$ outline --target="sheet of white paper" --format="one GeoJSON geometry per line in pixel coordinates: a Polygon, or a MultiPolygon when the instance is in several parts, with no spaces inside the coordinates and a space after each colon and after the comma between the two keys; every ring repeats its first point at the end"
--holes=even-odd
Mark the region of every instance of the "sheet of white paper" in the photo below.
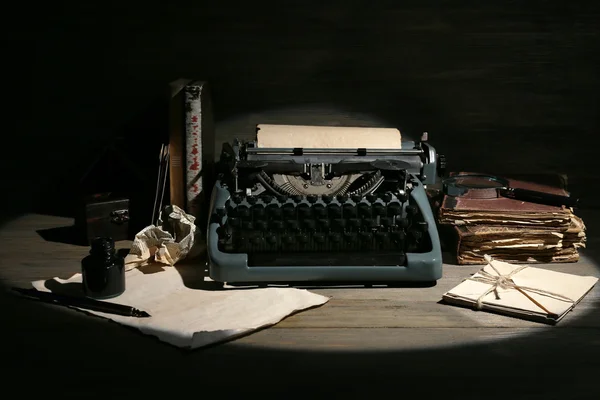
{"type": "MultiPolygon", "coordinates": [[[[127,326],[139,329],[142,333],[155,336],[162,341],[178,347],[193,349],[234,338],[277,323],[292,313],[325,304],[330,298],[304,290],[286,287],[282,288],[225,288],[218,290],[202,289],[193,289],[187,286],[178,269],[165,266],[161,271],[147,274],[136,268],[126,273],[126,291],[121,295],[107,301],[131,306],[150,313],[151,318],[126,317],[98,312],[86,311],[127,326]]],[[[46,281],[36,281],[32,283],[37,290],[52,291],[65,294],[81,293],[82,274],[77,274],[66,280],[56,278],[46,281]],[[66,283],[71,283],[66,291],[66,283]]]]}

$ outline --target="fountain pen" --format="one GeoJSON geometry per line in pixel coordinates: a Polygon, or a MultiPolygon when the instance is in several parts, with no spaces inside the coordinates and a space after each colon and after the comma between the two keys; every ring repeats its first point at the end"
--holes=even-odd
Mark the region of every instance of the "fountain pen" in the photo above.
{"type": "Polygon", "coordinates": [[[83,297],[76,297],[63,295],[50,292],[45,292],[34,289],[27,289],[12,287],[13,290],[24,296],[53,304],[84,309],[94,311],[131,317],[144,318],[151,316],[144,311],[128,306],[119,304],[101,301],[83,297]]]}

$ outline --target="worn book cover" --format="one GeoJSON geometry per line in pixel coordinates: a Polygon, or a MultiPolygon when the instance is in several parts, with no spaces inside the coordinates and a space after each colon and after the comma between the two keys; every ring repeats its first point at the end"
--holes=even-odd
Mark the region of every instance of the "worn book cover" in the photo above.
{"type": "MultiPolygon", "coordinates": [[[[478,198],[476,190],[459,197],[445,196],[442,202],[439,212],[439,223],[443,224],[464,225],[490,224],[499,225],[523,225],[532,227],[542,227],[546,226],[567,228],[571,222],[572,211],[568,208],[522,201],[500,196],[493,198],[478,198]]],[[[538,183],[541,179],[536,176],[537,183],[533,178],[527,180],[522,179],[507,178],[511,187],[525,189],[559,195],[569,195],[563,185],[563,181],[556,177],[553,184],[545,183],[538,183]]],[[[545,180],[550,183],[550,177],[545,180]]]]}

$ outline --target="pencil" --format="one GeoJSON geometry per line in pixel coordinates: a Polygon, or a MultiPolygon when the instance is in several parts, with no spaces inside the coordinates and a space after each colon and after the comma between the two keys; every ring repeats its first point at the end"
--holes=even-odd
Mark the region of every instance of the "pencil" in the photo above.
{"type": "Polygon", "coordinates": [[[70,307],[75,307],[94,311],[131,317],[144,318],[151,316],[144,311],[128,306],[119,304],[101,301],[83,297],[77,297],[62,295],[50,292],[45,292],[34,289],[26,289],[13,287],[12,289],[22,295],[27,297],[36,299],[48,303],[70,307]]]}

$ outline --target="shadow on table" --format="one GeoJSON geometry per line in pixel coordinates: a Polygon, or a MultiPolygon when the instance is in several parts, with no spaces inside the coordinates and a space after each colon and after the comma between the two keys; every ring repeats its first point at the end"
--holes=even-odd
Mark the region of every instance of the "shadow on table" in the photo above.
{"type": "Polygon", "coordinates": [[[89,244],[86,237],[82,233],[80,229],[74,225],[69,226],[65,226],[53,228],[46,229],[42,229],[35,231],[46,241],[67,244],[81,246],[88,246],[89,244]]]}

